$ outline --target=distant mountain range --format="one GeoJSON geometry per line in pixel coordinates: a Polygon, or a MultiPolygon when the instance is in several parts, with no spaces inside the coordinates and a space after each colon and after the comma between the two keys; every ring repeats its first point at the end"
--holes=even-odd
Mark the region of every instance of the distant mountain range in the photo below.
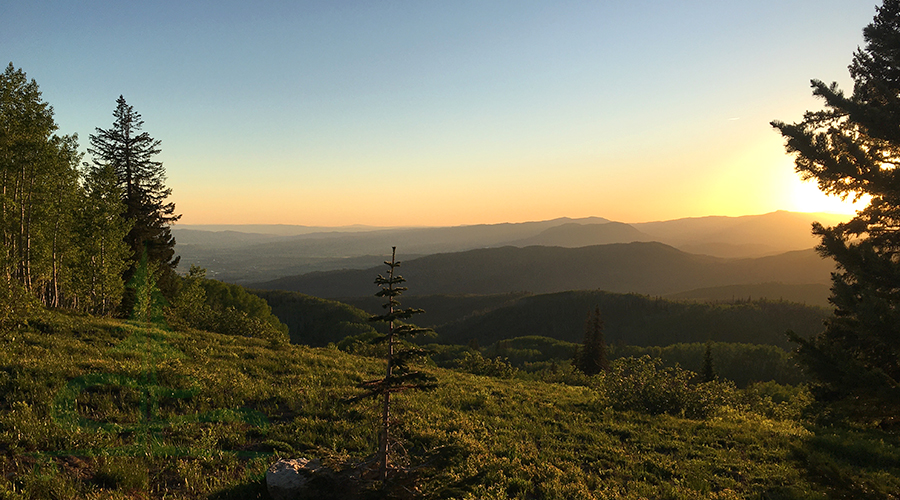
{"type": "MultiPolygon", "coordinates": [[[[538,246],[572,248],[634,242],[659,242],[688,253],[723,258],[755,258],[814,247],[816,241],[810,233],[810,223],[815,220],[828,224],[835,224],[840,217],[827,214],[808,214],[778,211],[769,214],[740,217],[708,217],[628,224],[595,217],[579,219],[560,218],[548,221],[447,227],[407,228],[375,228],[360,226],[333,228],[275,225],[174,226],[173,233],[177,242],[176,251],[182,258],[182,266],[197,264],[208,269],[210,276],[225,281],[244,284],[319,271],[346,269],[364,269],[376,266],[388,255],[394,245],[405,260],[427,255],[493,248],[538,246]]],[[[717,283],[703,286],[717,286],[720,282],[698,279],[698,282],[717,283]]]]}
{"type": "Polygon", "coordinates": [[[687,252],[729,258],[756,257],[815,247],[819,240],[811,234],[811,222],[817,221],[827,225],[833,225],[849,218],[830,214],[778,211],[762,215],[735,217],[711,217],[689,218],[667,221],[632,224],[635,228],[652,236],[653,240],[668,244],[687,252]]]}
{"type": "MultiPolygon", "coordinates": [[[[745,284],[776,283],[791,284],[827,284],[834,264],[823,259],[812,250],[801,250],[767,257],[740,259],[728,259],[687,253],[659,242],[632,242],[572,248],[536,246],[490,248],[432,255],[403,261],[400,270],[412,293],[419,295],[450,294],[498,294],[524,291],[541,294],[571,290],[601,290],[659,296],[705,288],[745,284]]],[[[324,298],[345,298],[372,295],[377,289],[373,284],[374,277],[384,272],[384,265],[361,270],[351,269],[308,273],[254,284],[252,288],[289,290],[324,298]]]]}

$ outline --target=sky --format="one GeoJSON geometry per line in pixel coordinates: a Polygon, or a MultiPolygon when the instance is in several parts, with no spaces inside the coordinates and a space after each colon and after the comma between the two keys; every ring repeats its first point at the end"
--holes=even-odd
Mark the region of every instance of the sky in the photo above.
{"type": "Polygon", "coordinates": [[[813,77],[852,90],[847,67],[879,2],[852,0],[794,0],[392,1],[109,1],[0,1],[0,56],[35,80],[54,111],[60,134],[77,133],[83,151],[96,128],[110,128],[119,94],[144,118],[144,130],[163,143],[160,155],[182,224],[263,224],[417,226],[493,223],[598,216],[626,223],[714,215],[736,216],[781,211],[852,213],[850,205],[820,195],[814,184],[800,181],[771,121],[798,122],[804,111],[821,109],[808,84],[813,77]]]}

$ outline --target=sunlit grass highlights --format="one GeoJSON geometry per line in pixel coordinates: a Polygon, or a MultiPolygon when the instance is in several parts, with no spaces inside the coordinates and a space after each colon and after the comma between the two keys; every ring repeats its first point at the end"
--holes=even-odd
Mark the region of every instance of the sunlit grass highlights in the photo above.
{"type": "MultiPolygon", "coordinates": [[[[376,359],[351,355],[329,348],[315,349],[193,330],[172,332],[121,321],[49,313],[29,321],[29,326],[0,332],[0,497],[17,499],[64,498],[266,498],[263,473],[278,457],[315,456],[338,468],[363,459],[375,450],[373,413],[344,401],[357,393],[356,384],[379,374],[382,366],[376,359]],[[93,373],[109,373],[126,380],[141,375],[144,363],[135,338],[154,340],[158,386],[183,391],[183,397],[161,397],[155,414],[160,425],[150,428],[156,447],[148,450],[133,428],[141,423],[141,392],[130,386],[96,385],[75,397],[75,419],[61,418],[55,406],[74,382],[93,373]],[[267,426],[237,418],[202,419],[198,416],[244,408],[265,416],[267,426]]],[[[841,492],[866,491],[869,498],[887,498],[900,488],[900,443],[895,435],[865,429],[823,429],[805,424],[794,411],[781,411],[771,398],[780,388],[756,387],[753,393],[732,389],[739,401],[716,407],[706,418],[616,408],[618,399],[596,378],[578,385],[474,375],[422,365],[442,383],[428,394],[411,393],[397,402],[405,421],[398,441],[410,463],[424,464],[417,487],[425,498],[626,498],[827,498],[841,492]]],[[[633,382],[655,383],[652,369],[633,382]]]]}

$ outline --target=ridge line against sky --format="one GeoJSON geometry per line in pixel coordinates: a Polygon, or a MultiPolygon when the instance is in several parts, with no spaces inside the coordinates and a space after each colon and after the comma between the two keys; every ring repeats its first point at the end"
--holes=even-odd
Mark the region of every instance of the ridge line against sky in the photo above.
{"type": "Polygon", "coordinates": [[[664,220],[698,216],[755,214],[780,210],[846,212],[797,179],[780,135],[769,126],[770,120],[799,121],[804,111],[822,107],[810,94],[809,79],[837,81],[846,92],[852,90],[847,68],[878,3],[857,0],[636,2],[553,1],[284,2],[33,2],[7,2],[0,10],[0,54],[37,81],[64,134],[78,133],[82,151],[95,127],[110,128],[116,98],[121,94],[145,119],[145,130],[162,142],[162,155],[177,210],[185,224],[264,224],[410,226],[445,226],[599,216],[613,220],[664,220]]]}
{"type": "Polygon", "coordinates": [[[820,212],[815,213],[801,212],[793,212],[780,210],[763,214],[749,214],[737,216],[699,216],[660,220],[626,221],[613,220],[597,216],[589,216],[573,218],[568,217],[540,220],[507,221],[496,223],[485,223],[463,224],[443,226],[420,225],[379,226],[358,224],[338,226],[316,226],[296,224],[264,223],[249,223],[245,224],[231,223],[193,223],[185,224],[179,223],[174,229],[179,230],[226,231],[248,232],[237,228],[245,229],[254,227],[267,228],[281,228],[293,234],[293,230],[301,229],[312,232],[330,231],[339,232],[357,232],[391,230],[462,228],[466,227],[531,224],[538,224],[560,220],[567,220],[577,224],[602,224],[609,223],[639,226],[643,225],[709,219],[728,219],[737,220],[761,218],[780,215],[784,215],[796,217],[808,216],[809,222],[817,221],[827,225],[831,225],[849,220],[851,214],[820,212]]]}

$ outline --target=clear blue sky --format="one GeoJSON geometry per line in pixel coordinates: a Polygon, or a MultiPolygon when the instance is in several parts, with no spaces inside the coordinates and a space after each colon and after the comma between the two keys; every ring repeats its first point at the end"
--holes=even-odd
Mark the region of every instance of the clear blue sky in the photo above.
{"type": "Polygon", "coordinates": [[[738,215],[778,210],[840,210],[815,197],[815,189],[799,184],[770,120],[796,121],[820,104],[810,96],[809,79],[836,81],[850,91],[847,67],[877,4],[861,0],[571,1],[326,1],[86,2],[28,0],[0,5],[0,56],[35,79],[55,110],[61,133],[78,133],[84,150],[95,127],[110,127],[116,98],[121,94],[145,119],[145,130],[161,141],[169,185],[183,223],[281,223],[315,225],[445,225],[598,216],[629,222],[707,215],[738,215]]]}

